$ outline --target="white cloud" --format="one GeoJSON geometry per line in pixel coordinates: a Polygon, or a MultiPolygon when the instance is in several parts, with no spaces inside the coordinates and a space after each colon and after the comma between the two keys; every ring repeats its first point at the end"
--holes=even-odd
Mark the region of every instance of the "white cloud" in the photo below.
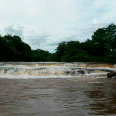
{"type": "Polygon", "coordinates": [[[7,34],[17,35],[23,38],[23,29],[25,29],[21,26],[19,26],[9,25],[8,27],[4,28],[4,32],[7,34]]]}
{"type": "Polygon", "coordinates": [[[93,20],[93,24],[95,24],[95,25],[99,23],[99,21],[98,20],[94,18],[93,20]]]}
{"type": "Polygon", "coordinates": [[[24,41],[31,45],[32,47],[32,49],[44,49],[49,50],[47,49],[46,48],[46,47],[49,42],[51,37],[49,33],[45,32],[39,32],[39,33],[32,31],[31,31],[27,33],[28,34],[24,36],[24,41]]]}
{"type": "Polygon", "coordinates": [[[95,3],[96,7],[104,7],[105,3],[107,3],[106,0],[95,0],[95,3]]]}

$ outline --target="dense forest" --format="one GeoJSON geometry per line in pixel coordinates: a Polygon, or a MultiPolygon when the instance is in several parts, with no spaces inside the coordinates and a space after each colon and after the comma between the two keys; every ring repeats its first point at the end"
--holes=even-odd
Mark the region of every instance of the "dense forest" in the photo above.
{"type": "Polygon", "coordinates": [[[75,41],[63,42],[59,43],[55,53],[51,53],[47,51],[41,50],[42,49],[32,50],[31,48],[27,43],[23,42],[19,36],[14,36],[10,35],[0,36],[0,61],[44,61],[49,61],[68,62],[99,62],[116,63],[116,25],[114,24],[110,24],[110,25],[104,28],[100,28],[94,32],[94,33],[90,39],[88,39],[84,42],[75,41]]]}
{"type": "Polygon", "coordinates": [[[47,51],[42,50],[38,49],[36,50],[32,50],[30,46],[26,43],[22,41],[20,37],[18,36],[4,35],[6,36],[0,36],[0,61],[50,61],[54,60],[52,58],[52,54],[47,51]]]}

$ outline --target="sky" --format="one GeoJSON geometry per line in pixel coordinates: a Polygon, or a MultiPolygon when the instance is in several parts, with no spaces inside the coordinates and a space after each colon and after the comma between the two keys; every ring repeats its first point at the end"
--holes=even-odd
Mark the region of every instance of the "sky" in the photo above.
{"type": "Polygon", "coordinates": [[[17,35],[21,37],[23,41],[29,44],[32,48],[33,49],[40,49],[47,50],[51,52],[54,52],[60,42],[65,41],[72,41],[70,40],[79,41],[84,41],[88,38],[91,38],[91,36],[96,29],[106,26],[112,23],[116,23],[116,12],[115,14],[116,6],[116,0],[0,0],[0,33],[1,35],[8,34],[17,35]]]}

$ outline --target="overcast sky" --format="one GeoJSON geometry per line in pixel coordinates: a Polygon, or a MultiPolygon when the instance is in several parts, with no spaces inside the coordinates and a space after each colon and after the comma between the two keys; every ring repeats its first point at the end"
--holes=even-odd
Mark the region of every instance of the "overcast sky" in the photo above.
{"type": "Polygon", "coordinates": [[[33,49],[42,48],[40,49],[48,50],[52,52],[56,49],[58,43],[64,41],[76,40],[80,41],[84,41],[92,35],[92,34],[97,28],[105,26],[111,23],[116,23],[116,0],[0,0],[0,33],[3,34],[15,34],[20,36],[23,40],[24,41],[30,44],[33,49]]]}

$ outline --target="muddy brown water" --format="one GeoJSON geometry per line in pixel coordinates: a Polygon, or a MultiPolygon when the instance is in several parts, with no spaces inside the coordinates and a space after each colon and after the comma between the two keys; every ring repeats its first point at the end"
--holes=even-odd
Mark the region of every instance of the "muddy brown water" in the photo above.
{"type": "Polygon", "coordinates": [[[0,79],[0,116],[98,116],[96,115],[103,116],[116,116],[116,79],[96,78],[48,78],[46,79],[0,79]]]}

